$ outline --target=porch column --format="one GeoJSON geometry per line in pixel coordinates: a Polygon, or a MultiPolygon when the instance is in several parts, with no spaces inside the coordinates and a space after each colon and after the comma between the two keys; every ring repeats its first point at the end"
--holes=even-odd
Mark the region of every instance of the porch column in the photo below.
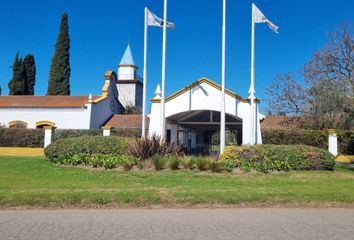
{"type": "Polygon", "coordinates": [[[183,144],[186,148],[188,145],[188,129],[187,128],[183,128],[183,144]]]}
{"type": "Polygon", "coordinates": [[[108,126],[104,126],[103,128],[102,126],[103,132],[103,136],[110,136],[111,129],[112,128],[108,126]]]}
{"type": "Polygon", "coordinates": [[[191,143],[191,148],[196,148],[197,146],[197,137],[196,130],[192,130],[191,143]]]}
{"type": "Polygon", "coordinates": [[[170,125],[171,135],[171,144],[173,145],[177,145],[178,143],[178,125],[176,124],[172,124],[170,125]]]}

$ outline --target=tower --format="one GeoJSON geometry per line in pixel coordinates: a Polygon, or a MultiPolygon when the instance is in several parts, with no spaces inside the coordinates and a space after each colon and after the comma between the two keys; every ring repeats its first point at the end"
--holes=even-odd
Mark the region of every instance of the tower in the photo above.
{"type": "Polygon", "coordinates": [[[142,101],[143,87],[142,78],[137,75],[138,68],[134,61],[129,43],[124,54],[118,66],[118,80],[117,87],[119,94],[118,98],[120,102],[124,108],[131,106],[142,108],[142,101]]]}

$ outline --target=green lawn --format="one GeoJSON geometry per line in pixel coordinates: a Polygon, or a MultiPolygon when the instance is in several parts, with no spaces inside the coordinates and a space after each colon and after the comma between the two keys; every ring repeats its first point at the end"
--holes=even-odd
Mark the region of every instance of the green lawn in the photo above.
{"type": "Polygon", "coordinates": [[[286,204],[294,204],[302,206],[312,205],[347,205],[354,206],[354,170],[338,169],[334,172],[296,172],[276,174],[247,173],[241,174],[219,174],[202,172],[184,171],[140,172],[92,172],[80,169],[64,168],[55,166],[43,158],[0,157],[0,208],[23,206],[48,207],[91,207],[104,205],[109,206],[145,206],[156,205],[171,206],[203,204],[245,204],[251,206],[261,204],[267,205],[286,204]]]}

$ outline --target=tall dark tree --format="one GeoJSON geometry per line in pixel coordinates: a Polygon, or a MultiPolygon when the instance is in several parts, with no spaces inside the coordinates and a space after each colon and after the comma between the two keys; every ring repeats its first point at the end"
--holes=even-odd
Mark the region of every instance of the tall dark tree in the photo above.
{"type": "Polygon", "coordinates": [[[13,64],[13,76],[12,78],[8,84],[8,86],[10,90],[9,95],[25,95],[26,93],[26,80],[24,72],[23,63],[22,59],[19,57],[19,53],[17,53],[13,64]]]}
{"type": "Polygon", "coordinates": [[[31,54],[27,54],[23,60],[23,69],[25,72],[25,80],[26,78],[25,85],[25,94],[28,95],[34,95],[34,90],[36,74],[36,69],[34,56],[31,54]]]}
{"type": "Polygon", "coordinates": [[[69,83],[71,69],[70,68],[69,56],[70,42],[68,20],[68,16],[65,12],[62,17],[61,22],[60,31],[56,43],[55,48],[55,52],[52,58],[48,86],[47,95],[70,95],[70,81],[69,83]]]}

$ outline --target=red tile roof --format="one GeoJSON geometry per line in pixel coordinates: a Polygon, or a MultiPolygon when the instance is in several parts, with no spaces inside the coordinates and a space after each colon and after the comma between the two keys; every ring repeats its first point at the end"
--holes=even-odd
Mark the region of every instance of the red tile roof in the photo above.
{"type": "Polygon", "coordinates": [[[302,126],[300,122],[300,117],[293,116],[273,115],[269,115],[271,116],[267,116],[262,120],[261,125],[261,129],[287,129],[302,128],[302,126]]]}
{"type": "MultiPolygon", "coordinates": [[[[69,108],[84,107],[88,100],[88,96],[31,96],[25,95],[27,96],[0,96],[0,108],[39,108],[43,107],[58,108],[69,108]]],[[[95,100],[101,96],[93,96],[92,99],[95,100]]]]}
{"type": "MultiPolygon", "coordinates": [[[[119,128],[132,129],[141,129],[142,125],[142,117],[143,116],[139,115],[118,114],[114,115],[113,115],[111,119],[105,124],[105,127],[119,128]]],[[[146,117],[146,128],[148,128],[149,124],[149,119],[150,118],[146,117]]]]}

